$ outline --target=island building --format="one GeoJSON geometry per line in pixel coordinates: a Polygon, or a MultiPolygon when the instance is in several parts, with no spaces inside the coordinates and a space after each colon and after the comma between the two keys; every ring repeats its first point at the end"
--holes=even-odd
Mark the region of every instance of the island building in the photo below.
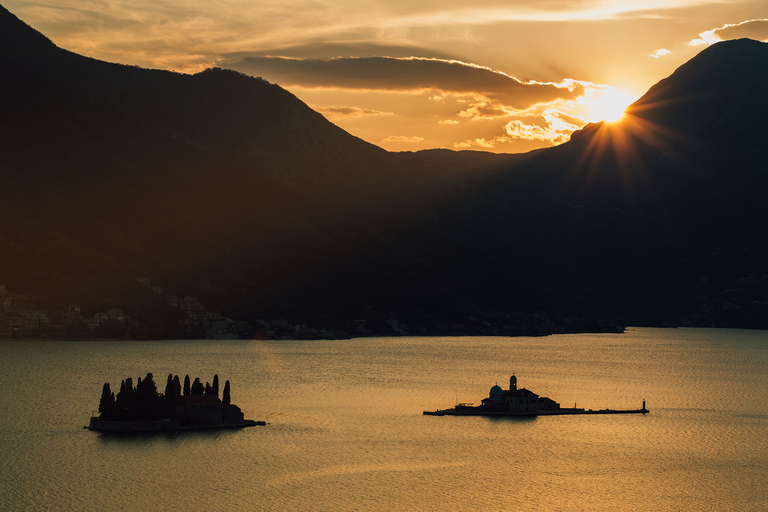
{"type": "Polygon", "coordinates": [[[516,376],[513,374],[510,378],[509,389],[503,390],[500,386],[496,385],[490,388],[489,396],[481,401],[483,407],[490,411],[503,411],[524,413],[529,412],[554,411],[560,409],[560,404],[547,397],[542,397],[535,393],[525,388],[518,389],[516,376]]]}
{"type": "Polygon", "coordinates": [[[477,406],[465,403],[458,403],[454,408],[432,411],[424,411],[422,414],[436,416],[501,416],[522,417],[529,416],[597,414],[619,414],[636,413],[645,414],[649,413],[644,399],[640,409],[614,409],[586,410],[582,408],[562,408],[560,404],[549,398],[541,396],[525,388],[518,388],[516,375],[511,375],[509,389],[504,390],[497,384],[490,388],[489,397],[481,399],[481,405],[477,406]]]}

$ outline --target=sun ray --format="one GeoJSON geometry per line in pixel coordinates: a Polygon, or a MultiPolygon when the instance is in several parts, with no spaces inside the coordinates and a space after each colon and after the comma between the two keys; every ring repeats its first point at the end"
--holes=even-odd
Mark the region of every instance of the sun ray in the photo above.
{"type": "Polygon", "coordinates": [[[633,94],[619,89],[611,88],[596,91],[592,97],[586,101],[588,108],[588,112],[587,117],[590,122],[596,122],[605,121],[611,123],[620,120],[624,115],[626,109],[631,103],[637,99],[633,94]]]}

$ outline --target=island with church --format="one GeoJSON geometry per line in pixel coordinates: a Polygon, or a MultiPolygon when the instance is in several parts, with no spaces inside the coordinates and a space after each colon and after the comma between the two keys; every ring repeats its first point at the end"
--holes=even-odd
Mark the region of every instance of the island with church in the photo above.
{"type": "Polygon", "coordinates": [[[562,408],[559,403],[547,397],[543,397],[525,388],[518,388],[516,375],[511,375],[509,389],[505,390],[496,384],[490,389],[488,398],[483,398],[480,406],[464,403],[458,403],[454,408],[432,411],[424,411],[423,415],[444,416],[448,415],[457,416],[484,416],[507,417],[528,417],[550,415],[618,414],[645,414],[649,412],[644,399],[640,409],[601,409],[597,410],[580,408],[562,408]]]}
{"type": "Polygon", "coordinates": [[[239,428],[266,424],[265,422],[245,419],[241,409],[236,405],[231,403],[230,381],[225,382],[221,398],[219,398],[219,375],[214,375],[213,384],[206,382],[204,386],[198,377],[191,382],[188,374],[185,378],[183,388],[178,375],[169,374],[164,393],[159,393],[152,374],[148,372],[144,379],[139,377],[136,386],[130,377],[123,380],[116,395],[111,389],[108,382],[104,384],[99,405],[99,415],[92,417],[87,428],[92,431],[113,432],[164,431],[239,428]]]}

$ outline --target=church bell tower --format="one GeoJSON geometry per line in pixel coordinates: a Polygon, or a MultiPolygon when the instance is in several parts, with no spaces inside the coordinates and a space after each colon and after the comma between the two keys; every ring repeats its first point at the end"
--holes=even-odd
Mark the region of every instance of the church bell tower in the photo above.
{"type": "Polygon", "coordinates": [[[510,378],[510,383],[509,390],[512,391],[516,391],[517,389],[517,380],[515,375],[513,374],[510,378]]]}

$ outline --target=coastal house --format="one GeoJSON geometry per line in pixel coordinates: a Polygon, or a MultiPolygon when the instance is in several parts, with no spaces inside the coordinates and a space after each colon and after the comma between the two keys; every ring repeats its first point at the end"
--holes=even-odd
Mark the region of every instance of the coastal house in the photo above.
{"type": "Polygon", "coordinates": [[[12,329],[20,329],[24,327],[24,321],[22,317],[17,315],[4,315],[4,325],[12,329]]]}
{"type": "Polygon", "coordinates": [[[107,315],[110,320],[118,321],[119,322],[123,322],[124,320],[124,314],[122,310],[123,309],[116,308],[112,308],[107,311],[107,315]]]}
{"type": "Polygon", "coordinates": [[[22,313],[23,321],[23,325],[25,329],[32,330],[36,330],[40,328],[42,324],[47,324],[51,322],[48,316],[45,312],[37,310],[30,310],[22,313]]]}

